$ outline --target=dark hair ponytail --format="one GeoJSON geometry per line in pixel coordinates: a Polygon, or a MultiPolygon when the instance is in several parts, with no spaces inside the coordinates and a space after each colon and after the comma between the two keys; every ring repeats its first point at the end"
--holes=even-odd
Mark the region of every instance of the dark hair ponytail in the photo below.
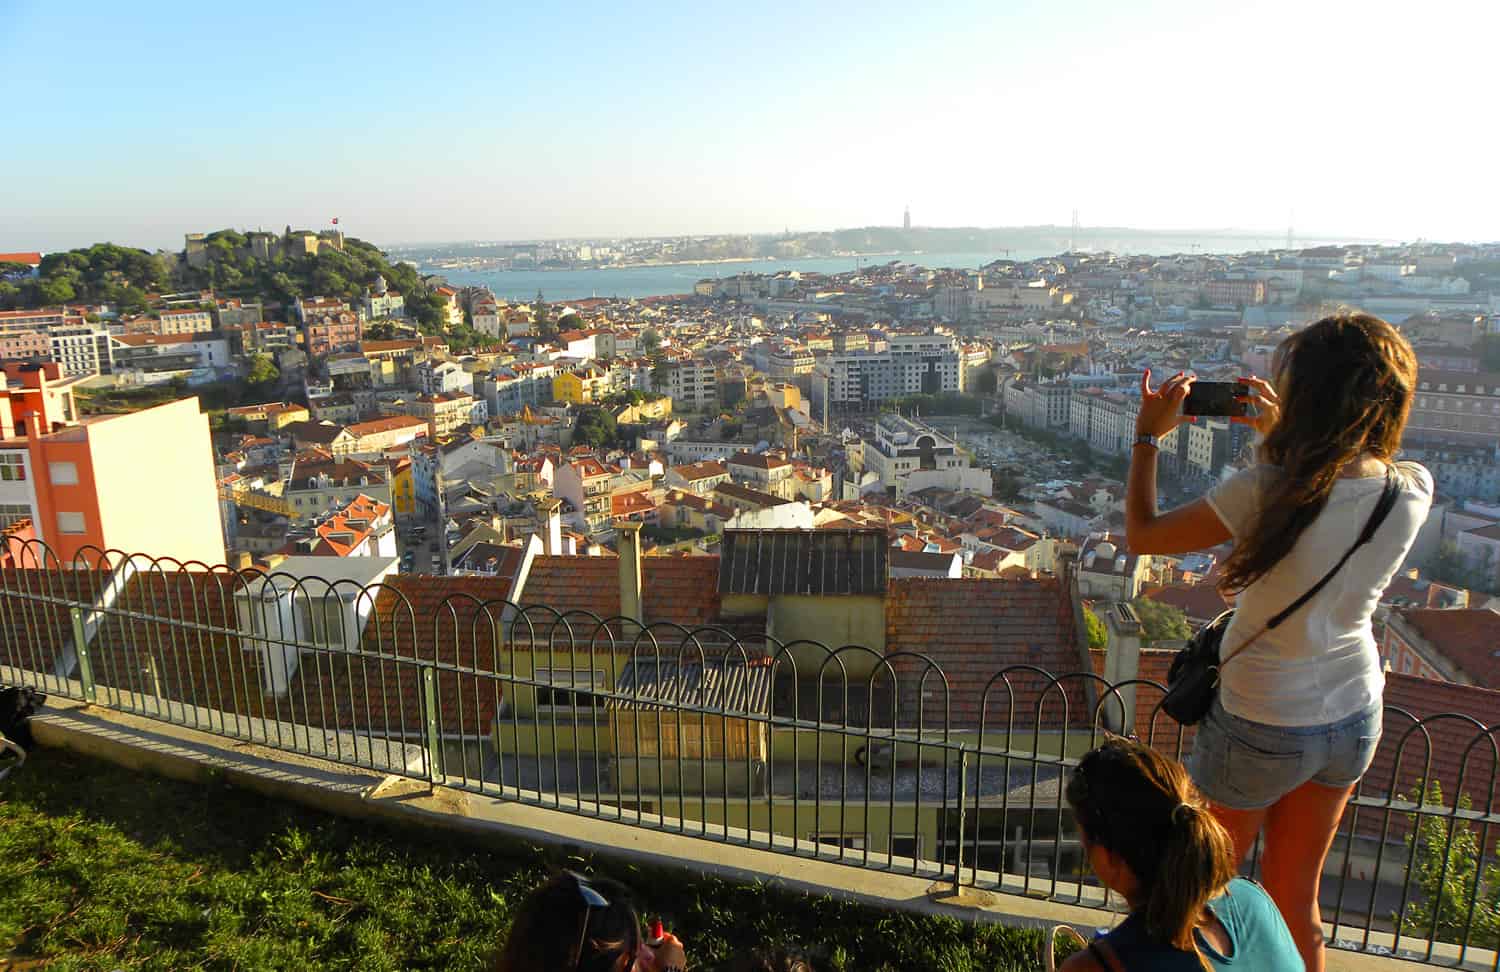
{"type": "Polygon", "coordinates": [[[1208,901],[1222,892],[1235,873],[1236,864],[1231,836],[1212,815],[1182,765],[1139,743],[1113,737],[1083,757],[1069,779],[1065,793],[1086,838],[1121,857],[1139,882],[1140,896],[1134,904],[1150,938],[1197,955],[1205,971],[1212,969],[1196,946],[1193,930],[1208,901]]]}

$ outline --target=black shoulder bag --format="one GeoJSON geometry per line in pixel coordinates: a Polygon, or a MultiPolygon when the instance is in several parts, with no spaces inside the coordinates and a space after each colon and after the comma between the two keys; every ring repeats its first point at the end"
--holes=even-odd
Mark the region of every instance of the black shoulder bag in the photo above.
{"type": "Polygon", "coordinates": [[[1220,659],[1222,639],[1234,614],[1233,609],[1224,612],[1197,631],[1187,645],[1177,653],[1169,670],[1167,690],[1161,705],[1168,715],[1183,725],[1194,725],[1204,718],[1216,698],[1221,668],[1267,631],[1276,628],[1317,594],[1334,576],[1360,547],[1370,541],[1394,505],[1401,489],[1392,469],[1388,466],[1383,493],[1357,540],[1316,584],[1285,609],[1270,619],[1261,630],[1238,646],[1226,658],[1220,659]]]}

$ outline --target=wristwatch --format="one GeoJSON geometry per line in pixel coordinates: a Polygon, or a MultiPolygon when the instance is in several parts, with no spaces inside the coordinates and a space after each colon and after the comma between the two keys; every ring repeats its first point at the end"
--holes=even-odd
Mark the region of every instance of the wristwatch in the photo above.
{"type": "Polygon", "coordinates": [[[1160,447],[1158,437],[1147,433],[1142,433],[1137,435],[1132,446],[1138,446],[1143,445],[1148,446],[1159,451],[1160,447]]]}

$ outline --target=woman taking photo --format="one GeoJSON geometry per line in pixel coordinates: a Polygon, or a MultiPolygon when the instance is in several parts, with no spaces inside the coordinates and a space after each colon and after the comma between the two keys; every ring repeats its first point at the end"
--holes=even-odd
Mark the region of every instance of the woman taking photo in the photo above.
{"type": "Polygon", "coordinates": [[[1236,613],[1223,638],[1219,695],[1197,731],[1187,768],[1234,842],[1236,862],[1243,860],[1258,833],[1265,831],[1261,878],[1283,914],[1310,972],[1325,969],[1318,892],[1323,864],[1350,792],[1372,761],[1381,731],[1383,673],[1370,622],[1379,597],[1404,559],[1432,504],[1432,478],[1419,464],[1394,462],[1416,389],[1417,364],[1411,346],[1390,324],[1367,314],[1341,313],[1318,321],[1283,341],[1273,360],[1274,382],[1245,378],[1252,414],[1231,420],[1252,425],[1258,434],[1257,463],[1217,485],[1203,498],[1164,514],[1156,511],[1156,441],[1185,421],[1180,408],[1194,380],[1179,373],[1152,390],[1149,370],[1144,377],[1126,499],[1126,541],[1137,554],[1173,554],[1205,549],[1233,538],[1233,551],[1224,563],[1222,585],[1236,597],[1236,613]],[[1388,475],[1401,487],[1396,502],[1369,542],[1359,548],[1318,593],[1280,625],[1266,631],[1266,623],[1316,585],[1358,537],[1382,495],[1388,475]]]}
{"type": "Polygon", "coordinates": [[[1124,896],[1132,911],[1119,926],[1065,961],[1060,972],[1210,972],[1230,966],[1262,972],[1300,972],[1304,964],[1273,901],[1254,883],[1235,876],[1236,861],[1230,837],[1202,801],[1180,764],[1139,743],[1115,737],[1083,756],[1067,783],[1065,795],[1077,821],[1091,868],[1107,888],[1124,896]]]}

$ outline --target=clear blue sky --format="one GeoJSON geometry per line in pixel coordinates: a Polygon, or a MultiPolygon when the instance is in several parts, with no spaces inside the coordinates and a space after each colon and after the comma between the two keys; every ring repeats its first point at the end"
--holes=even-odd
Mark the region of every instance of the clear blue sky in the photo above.
{"type": "Polygon", "coordinates": [[[763,231],[896,223],[908,201],[918,225],[1066,224],[1076,206],[1085,225],[1284,230],[1292,212],[1299,232],[1428,239],[1500,239],[1500,128],[1494,117],[1500,2],[1351,3],[1340,0],[1183,0],[1179,2],[936,0],[735,4],[555,3],[116,2],[0,0],[0,68],[9,90],[0,137],[0,249],[56,249],[102,239],[151,247],[181,245],[182,232],[223,227],[321,226],[336,215],[349,232],[378,242],[763,231]]]}

